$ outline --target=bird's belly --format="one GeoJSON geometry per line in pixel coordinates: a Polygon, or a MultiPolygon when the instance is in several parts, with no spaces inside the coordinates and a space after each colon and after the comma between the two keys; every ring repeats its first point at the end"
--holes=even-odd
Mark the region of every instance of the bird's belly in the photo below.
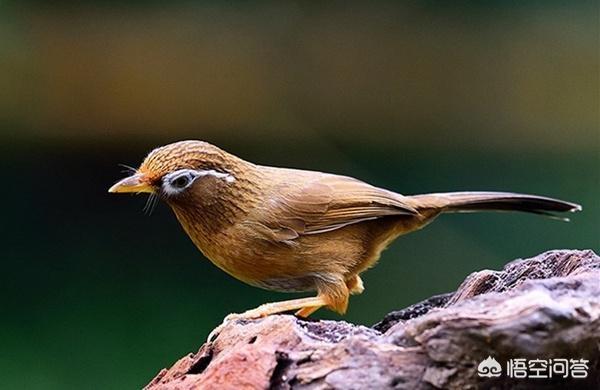
{"type": "Polygon", "coordinates": [[[317,290],[318,285],[341,283],[362,260],[366,252],[364,234],[358,234],[358,226],[316,235],[302,236],[289,243],[276,242],[259,239],[247,234],[235,234],[238,240],[232,240],[232,237],[214,240],[221,243],[236,243],[232,245],[212,245],[208,251],[203,250],[204,254],[218,267],[238,279],[256,287],[283,292],[300,292],[317,290]],[[246,240],[239,238],[244,236],[246,240]]]}
{"type": "Polygon", "coordinates": [[[249,234],[242,234],[234,229],[227,232],[228,236],[216,237],[208,251],[198,245],[205,255],[216,265],[227,273],[244,282],[265,289],[286,292],[300,292],[317,290],[318,286],[324,284],[336,284],[364,271],[375,263],[384,247],[402,232],[410,229],[397,218],[390,218],[383,220],[366,222],[345,227],[334,231],[312,235],[299,236],[290,244],[259,239],[249,234]]]}
{"type": "Polygon", "coordinates": [[[303,276],[277,277],[273,278],[268,278],[249,282],[250,285],[268,290],[282,292],[300,292],[315,291],[317,283],[314,279],[319,276],[305,275],[303,276]]]}
{"type": "Polygon", "coordinates": [[[320,276],[319,272],[313,267],[306,257],[301,257],[296,250],[283,250],[279,247],[275,252],[268,248],[253,245],[240,248],[225,248],[209,253],[203,252],[214,264],[232,276],[250,285],[264,289],[282,292],[297,292],[314,291],[316,287],[316,281],[320,276]]]}

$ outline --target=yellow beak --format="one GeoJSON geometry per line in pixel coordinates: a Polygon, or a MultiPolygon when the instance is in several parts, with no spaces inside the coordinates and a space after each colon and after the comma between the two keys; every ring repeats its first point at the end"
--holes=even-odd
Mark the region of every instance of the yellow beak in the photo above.
{"type": "Polygon", "coordinates": [[[118,182],[114,185],[107,191],[110,193],[153,193],[154,191],[153,187],[147,183],[144,179],[143,175],[139,174],[135,174],[131,176],[126,178],[125,178],[118,182]]]}

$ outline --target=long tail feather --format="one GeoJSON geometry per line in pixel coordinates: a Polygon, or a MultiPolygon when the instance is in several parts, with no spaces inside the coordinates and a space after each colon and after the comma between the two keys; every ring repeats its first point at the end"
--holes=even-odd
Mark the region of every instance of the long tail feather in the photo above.
{"type": "Polygon", "coordinates": [[[554,214],[556,213],[581,211],[582,207],[577,204],[556,199],[533,195],[504,192],[452,192],[446,193],[419,195],[410,197],[421,204],[423,208],[441,208],[443,212],[467,212],[490,211],[516,211],[540,214],[563,220],[569,220],[554,214]]]}

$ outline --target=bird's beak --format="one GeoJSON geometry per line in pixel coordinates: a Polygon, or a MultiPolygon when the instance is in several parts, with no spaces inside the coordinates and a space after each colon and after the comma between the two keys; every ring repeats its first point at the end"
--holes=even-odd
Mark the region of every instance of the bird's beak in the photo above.
{"type": "Polygon", "coordinates": [[[153,193],[154,191],[153,187],[149,184],[147,182],[142,174],[135,174],[131,176],[126,178],[125,178],[118,182],[114,185],[107,191],[110,193],[153,193]]]}

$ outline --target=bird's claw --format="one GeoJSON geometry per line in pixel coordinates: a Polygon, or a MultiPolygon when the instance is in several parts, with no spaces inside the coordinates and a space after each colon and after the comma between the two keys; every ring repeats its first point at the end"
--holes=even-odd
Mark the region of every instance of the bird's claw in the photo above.
{"type": "Polygon", "coordinates": [[[225,323],[236,320],[246,318],[242,315],[244,314],[234,313],[229,313],[224,319],[223,323],[225,323]]]}
{"type": "Polygon", "coordinates": [[[227,324],[227,318],[225,318],[223,322],[212,330],[209,334],[207,338],[206,343],[210,343],[211,342],[218,337],[222,330],[227,324]]]}
{"type": "Polygon", "coordinates": [[[260,315],[252,310],[249,310],[243,313],[231,313],[226,316],[221,324],[211,331],[207,338],[207,342],[212,342],[230,322],[240,320],[242,319],[247,320],[259,318],[263,317],[263,315],[260,315]]]}
{"type": "Polygon", "coordinates": [[[216,339],[223,329],[224,328],[232,321],[239,319],[239,314],[235,313],[234,313],[227,315],[222,322],[222,323],[212,330],[208,336],[207,341],[207,342],[211,342],[215,339],[216,339]]]}
{"type": "Polygon", "coordinates": [[[225,317],[221,324],[219,325],[210,332],[207,338],[207,342],[212,342],[221,332],[230,322],[244,318],[245,317],[241,314],[237,313],[231,313],[225,317]]]}

